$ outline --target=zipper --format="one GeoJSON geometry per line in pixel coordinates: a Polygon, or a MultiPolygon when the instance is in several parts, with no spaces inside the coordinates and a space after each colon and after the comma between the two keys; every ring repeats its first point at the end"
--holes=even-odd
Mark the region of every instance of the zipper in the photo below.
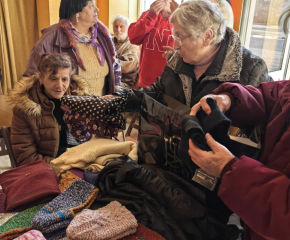
{"type": "Polygon", "coordinates": [[[57,135],[55,136],[58,136],[57,139],[57,143],[54,151],[53,158],[54,158],[56,157],[59,146],[59,135],[58,127],[58,123],[56,119],[53,114],[53,112],[55,108],[55,106],[53,102],[51,100],[51,102],[53,106],[51,114],[52,112],[52,116],[55,122],[56,126],[56,133],[57,135]]]}

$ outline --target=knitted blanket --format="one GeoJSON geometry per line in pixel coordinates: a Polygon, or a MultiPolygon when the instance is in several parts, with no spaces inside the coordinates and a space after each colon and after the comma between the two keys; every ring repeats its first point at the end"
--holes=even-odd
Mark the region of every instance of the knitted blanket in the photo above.
{"type": "Polygon", "coordinates": [[[124,155],[128,155],[132,160],[137,161],[137,147],[136,143],[129,141],[123,142],[119,142],[114,140],[94,138],[89,141],[85,143],[72,148],[68,148],[67,151],[57,158],[51,161],[50,164],[53,166],[59,167],[65,170],[73,168],[79,168],[85,170],[91,170],[92,172],[96,172],[100,171],[109,163],[116,158],[124,155]]]}

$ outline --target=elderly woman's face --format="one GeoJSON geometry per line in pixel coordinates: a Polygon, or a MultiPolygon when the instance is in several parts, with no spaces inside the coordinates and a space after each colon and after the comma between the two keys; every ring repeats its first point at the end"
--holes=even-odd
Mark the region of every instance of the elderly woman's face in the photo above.
{"type": "Polygon", "coordinates": [[[187,32],[175,21],[173,24],[173,35],[182,40],[180,41],[174,41],[174,49],[178,51],[184,62],[194,65],[204,59],[204,55],[203,40],[200,38],[196,39],[194,42],[192,41],[189,33],[187,32]]]}
{"type": "Polygon", "coordinates": [[[79,21],[82,22],[88,23],[92,25],[94,25],[98,20],[98,14],[99,10],[95,5],[93,1],[87,1],[87,5],[83,8],[82,12],[79,13],[79,21]]]}
{"type": "Polygon", "coordinates": [[[40,82],[44,87],[44,91],[47,97],[51,99],[59,99],[63,97],[69,86],[70,82],[70,69],[68,68],[58,68],[57,74],[53,74],[53,71],[49,71],[44,74],[44,76],[43,77],[40,73],[40,82]]]}

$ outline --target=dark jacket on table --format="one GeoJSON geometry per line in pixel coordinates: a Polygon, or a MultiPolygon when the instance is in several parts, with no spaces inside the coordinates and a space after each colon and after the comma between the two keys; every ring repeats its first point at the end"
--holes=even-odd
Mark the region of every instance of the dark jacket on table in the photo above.
{"type": "Polygon", "coordinates": [[[134,214],[138,222],[162,235],[166,240],[186,240],[190,239],[199,240],[236,240],[238,236],[237,228],[226,225],[227,221],[223,216],[216,214],[207,207],[205,192],[173,173],[164,170],[153,165],[140,165],[131,160],[126,161],[126,156],[115,160],[105,167],[99,174],[97,178],[96,185],[99,189],[99,195],[95,202],[90,208],[95,209],[114,200],[118,201],[134,214]]]}
{"type": "Polygon", "coordinates": [[[264,60],[256,56],[248,50],[242,47],[238,34],[230,28],[227,28],[226,34],[224,39],[221,43],[221,46],[215,58],[204,74],[197,80],[193,69],[193,65],[188,64],[183,61],[178,52],[174,52],[161,75],[154,84],[150,87],[139,89],[144,92],[152,91],[154,92],[161,91],[174,98],[184,104],[191,107],[199,101],[204,96],[210,93],[224,82],[234,82],[246,85],[258,86],[261,82],[272,81],[272,79],[268,74],[268,70],[264,60]]]}
{"type": "MultiPolygon", "coordinates": [[[[38,75],[34,75],[27,78],[23,78],[13,89],[10,94],[11,103],[15,104],[13,111],[13,115],[11,131],[11,139],[12,149],[18,166],[41,159],[45,156],[55,158],[57,154],[59,146],[59,125],[53,114],[54,107],[55,107],[54,103],[47,98],[43,91],[43,88],[40,84],[38,75]]],[[[88,91],[86,82],[75,76],[71,80],[70,87],[66,94],[87,95],[88,91]]]]}
{"type": "MultiPolygon", "coordinates": [[[[76,54],[73,49],[70,43],[65,34],[62,30],[59,24],[55,24],[51,26],[42,30],[42,37],[37,41],[30,54],[25,73],[22,75],[28,77],[26,76],[32,75],[38,72],[37,67],[37,63],[41,55],[45,53],[52,53],[67,54],[73,59],[74,67],[76,70],[75,74],[78,75],[78,67],[77,63],[76,54]]],[[[121,67],[117,59],[115,62],[112,61],[113,57],[117,58],[116,56],[112,56],[112,53],[110,49],[110,42],[108,42],[104,34],[98,28],[98,34],[97,39],[99,43],[103,48],[106,60],[108,64],[109,69],[109,73],[106,79],[105,87],[106,89],[105,95],[114,92],[114,85],[121,85],[121,67]]],[[[102,22],[98,22],[99,27],[103,26],[102,22]]]]}
{"type": "Polygon", "coordinates": [[[289,239],[290,233],[290,214],[289,210],[290,204],[290,150],[289,146],[290,140],[290,81],[280,81],[276,82],[263,83],[257,88],[250,86],[242,86],[237,84],[225,83],[215,90],[213,94],[225,93],[230,96],[232,104],[230,109],[227,114],[232,121],[233,125],[241,128],[245,128],[251,126],[261,126],[263,135],[260,162],[256,161],[245,156],[240,157],[237,161],[224,169],[219,190],[219,195],[224,202],[229,208],[240,216],[247,225],[251,228],[244,240],[262,240],[271,239],[284,240],[289,239]]]}

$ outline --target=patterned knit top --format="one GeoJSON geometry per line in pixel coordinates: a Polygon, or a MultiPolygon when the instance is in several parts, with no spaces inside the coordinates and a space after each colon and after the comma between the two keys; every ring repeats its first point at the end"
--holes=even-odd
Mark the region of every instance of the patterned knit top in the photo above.
{"type": "Polygon", "coordinates": [[[79,67],[78,72],[79,70],[79,76],[84,79],[85,79],[88,84],[89,88],[89,93],[92,94],[99,96],[103,96],[105,93],[105,79],[109,72],[109,68],[107,63],[106,60],[104,66],[100,65],[96,55],[96,49],[93,48],[92,44],[88,43],[84,44],[85,43],[77,43],[77,47],[79,48],[80,56],[84,63],[84,66],[86,66],[86,71],[79,67]]]}

